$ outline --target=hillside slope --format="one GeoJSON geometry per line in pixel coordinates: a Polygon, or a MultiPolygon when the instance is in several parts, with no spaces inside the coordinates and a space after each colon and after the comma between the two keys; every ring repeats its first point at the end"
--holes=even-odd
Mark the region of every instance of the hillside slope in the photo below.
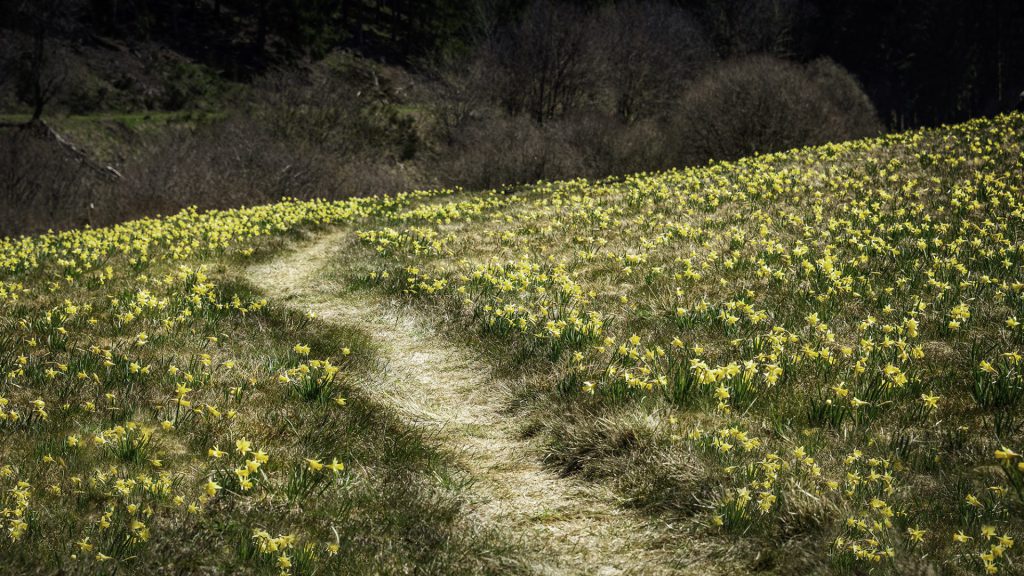
{"type": "Polygon", "coordinates": [[[1024,340],[1024,204],[1024,116],[1016,114],[954,126],[800,150],[685,170],[604,180],[541,183],[512,194],[435,191],[333,202],[296,202],[131,222],[116,227],[0,241],[0,426],[9,440],[0,449],[5,571],[133,571],[313,571],[468,573],[530,571],[529,547],[467,512],[473,476],[421,435],[390,397],[365,387],[383,353],[371,327],[304,318],[258,292],[282,282],[256,274],[238,279],[251,261],[268,259],[308,233],[331,227],[340,249],[324,272],[338,291],[316,297],[399,303],[437,321],[449,344],[475,348],[510,385],[492,393],[552,471],[611,488],[698,560],[745,566],[752,572],[1021,573],[1015,542],[1024,527],[1024,483],[1021,350],[1024,340]],[[197,548],[195,533],[215,546],[197,548]],[[387,492],[397,479],[406,490],[387,492]]]}
{"type": "Polygon", "coordinates": [[[507,390],[514,385],[494,372],[473,350],[447,337],[420,316],[387,299],[377,299],[348,288],[335,269],[339,259],[358,240],[345,228],[321,236],[276,259],[250,267],[247,275],[273,298],[332,323],[361,327],[376,344],[383,370],[379,378],[360,383],[367,393],[394,407],[406,421],[429,434],[466,469],[473,481],[466,497],[471,501],[467,513],[483,525],[492,526],[528,545],[530,571],[540,574],[726,574],[731,567],[717,563],[695,563],[692,547],[679,545],[664,528],[616,506],[616,498],[604,487],[560,477],[543,466],[537,444],[519,436],[519,422],[506,414],[507,390]]]}

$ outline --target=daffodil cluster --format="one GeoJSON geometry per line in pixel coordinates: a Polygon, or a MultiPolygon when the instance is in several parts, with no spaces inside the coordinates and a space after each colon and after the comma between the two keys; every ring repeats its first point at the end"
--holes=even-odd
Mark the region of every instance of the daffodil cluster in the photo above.
{"type": "MultiPolygon", "coordinates": [[[[27,565],[52,560],[54,569],[75,573],[128,570],[181,537],[182,531],[208,531],[213,551],[239,547],[220,526],[275,519],[280,501],[303,502],[340,497],[345,476],[340,453],[324,454],[325,463],[294,453],[294,438],[253,438],[270,406],[309,409],[303,400],[322,396],[331,401],[315,409],[338,415],[345,401],[338,384],[352,350],[345,346],[320,359],[309,359],[309,346],[252,352],[238,335],[259,330],[268,300],[247,290],[222,284],[208,268],[222,261],[244,260],[285,232],[353,220],[409,204],[413,194],[395,198],[336,202],[283,202],[277,205],[201,213],[191,209],[167,218],[141,220],[103,229],[88,229],[0,240],[0,435],[0,556],[27,565]],[[316,489],[294,490],[296,470],[311,476],[316,489]],[[261,512],[234,519],[239,509],[261,512]],[[311,461],[324,470],[313,475],[311,461]]],[[[338,553],[337,535],[327,526],[297,522],[287,527],[290,540],[278,542],[275,572],[290,573],[294,564],[307,572],[338,553]]],[[[259,545],[264,552],[274,547],[269,540],[259,545]]]]}
{"type": "Polygon", "coordinates": [[[944,535],[952,525],[969,534],[983,524],[1007,533],[1022,529],[1020,460],[1006,445],[1022,443],[1024,308],[1024,116],[1013,114],[959,125],[760,156],[695,168],[606,179],[542,183],[503,195],[492,193],[467,199],[422,195],[412,208],[391,210],[364,223],[358,235],[373,266],[364,277],[371,284],[462,320],[466,327],[510,345],[517,355],[552,363],[553,389],[595,410],[634,400],[681,423],[701,422],[695,437],[674,423],[667,434],[720,470],[718,494],[704,503],[712,525],[772,533],[806,514],[814,514],[834,564],[904,566],[922,557],[946,567],[971,565],[990,571],[1011,567],[1008,547],[967,556],[944,535]],[[980,505],[962,504],[974,493],[980,505]]]}

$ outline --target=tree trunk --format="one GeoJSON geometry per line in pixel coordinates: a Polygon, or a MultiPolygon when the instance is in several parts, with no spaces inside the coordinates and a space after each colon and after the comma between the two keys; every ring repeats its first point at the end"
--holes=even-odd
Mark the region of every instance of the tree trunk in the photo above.
{"type": "Polygon", "coordinates": [[[41,117],[47,100],[43,85],[43,77],[45,65],[45,37],[46,35],[45,24],[38,23],[34,34],[31,66],[32,84],[32,100],[33,110],[32,121],[38,121],[41,117]]]}
{"type": "Polygon", "coordinates": [[[256,45],[256,52],[258,56],[262,57],[265,51],[266,39],[268,31],[268,4],[270,0],[260,0],[257,25],[257,32],[255,41],[256,45]]]}

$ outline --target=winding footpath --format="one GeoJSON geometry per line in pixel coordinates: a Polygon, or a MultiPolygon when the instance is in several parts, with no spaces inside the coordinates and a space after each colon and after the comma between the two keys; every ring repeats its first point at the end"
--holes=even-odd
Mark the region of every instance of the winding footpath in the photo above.
{"type": "Polygon", "coordinates": [[[364,292],[353,292],[331,278],[330,269],[352,245],[352,234],[345,230],[325,233],[275,259],[249,267],[246,276],[276,302],[314,313],[323,320],[361,328],[374,339],[383,361],[377,378],[360,385],[371,395],[394,406],[406,421],[428,432],[471,476],[469,515],[472,522],[482,522],[522,539],[529,556],[525,562],[539,574],[710,574],[718,571],[704,558],[695,565],[690,552],[633,512],[617,506],[614,496],[607,489],[571,478],[562,478],[542,467],[538,446],[518,433],[514,419],[504,412],[507,384],[493,376],[491,368],[468,349],[453,344],[414,312],[364,292]]]}

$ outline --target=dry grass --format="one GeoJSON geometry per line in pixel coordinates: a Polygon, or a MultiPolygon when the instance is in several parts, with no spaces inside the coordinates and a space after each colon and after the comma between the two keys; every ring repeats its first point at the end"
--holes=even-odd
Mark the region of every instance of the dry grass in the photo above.
{"type": "Polygon", "coordinates": [[[722,565],[695,563],[693,548],[669,541],[663,527],[656,526],[617,506],[615,499],[604,487],[561,477],[541,466],[541,454],[535,442],[521,438],[515,418],[508,413],[508,395],[514,385],[492,375],[492,369],[471,350],[453,342],[427,322],[385,300],[377,300],[330,279],[345,273],[330,266],[353,249],[350,229],[323,236],[281,258],[250,268],[249,277],[265,288],[271,297],[330,322],[360,327],[373,336],[382,369],[378,377],[362,383],[364,391],[395,408],[405,420],[435,437],[446,452],[452,453],[471,479],[472,522],[500,528],[503,534],[514,535],[532,554],[527,561],[530,571],[543,574],[635,574],[726,573],[722,565]]]}
{"type": "MultiPolygon", "coordinates": [[[[238,267],[280,248],[282,238],[251,237],[261,226],[288,221],[286,205],[248,211],[245,225],[229,233],[231,214],[199,216],[188,213],[158,222],[136,223],[116,229],[3,242],[0,289],[0,432],[0,522],[0,574],[191,573],[397,573],[465,574],[522,572],[515,545],[487,526],[466,525],[465,475],[450,458],[428,444],[422,432],[402,422],[392,408],[365,394],[355,383],[374,378],[378,367],[374,341],[361,328],[316,320],[272,303],[237,275],[238,267]],[[29,256],[35,249],[76,252],[86,244],[97,250],[74,266],[29,256]],[[180,251],[190,240],[220,235],[224,245],[202,247],[189,258],[180,251]],[[332,377],[323,368],[326,359],[339,369],[332,377]],[[146,262],[133,251],[147,244],[146,262]]],[[[277,231],[301,232],[302,224],[277,231]]]]}
{"type": "Polygon", "coordinates": [[[8,572],[258,572],[442,573],[695,571],[802,573],[1017,573],[1024,493],[1021,348],[1024,344],[1021,114],[956,126],[758,157],[677,172],[538,184],[511,193],[434,191],[340,202],[295,202],[126,223],[120,227],[0,241],[0,430],[1,554],[8,572]],[[279,254],[308,230],[331,225],[337,231],[292,253],[279,254]],[[322,311],[318,321],[274,302],[322,311]],[[269,303],[242,276],[275,295],[269,303]]]}
{"type": "Polygon", "coordinates": [[[1020,458],[1002,449],[1022,450],[1021,304],[1021,115],[1013,115],[946,128],[800,150],[676,172],[645,174],[599,182],[580,180],[533,186],[512,194],[425,196],[419,204],[367,223],[359,233],[367,250],[345,256],[357,264],[349,279],[416,303],[446,326],[463,326],[460,339],[482,348],[509,373],[527,374],[532,384],[514,391],[514,400],[545,444],[545,460],[558,470],[604,480],[637,507],[702,529],[703,536],[730,535],[737,546],[724,554],[757,570],[810,573],[935,570],[952,573],[1019,570],[1010,547],[1021,526],[1020,458]]]}

